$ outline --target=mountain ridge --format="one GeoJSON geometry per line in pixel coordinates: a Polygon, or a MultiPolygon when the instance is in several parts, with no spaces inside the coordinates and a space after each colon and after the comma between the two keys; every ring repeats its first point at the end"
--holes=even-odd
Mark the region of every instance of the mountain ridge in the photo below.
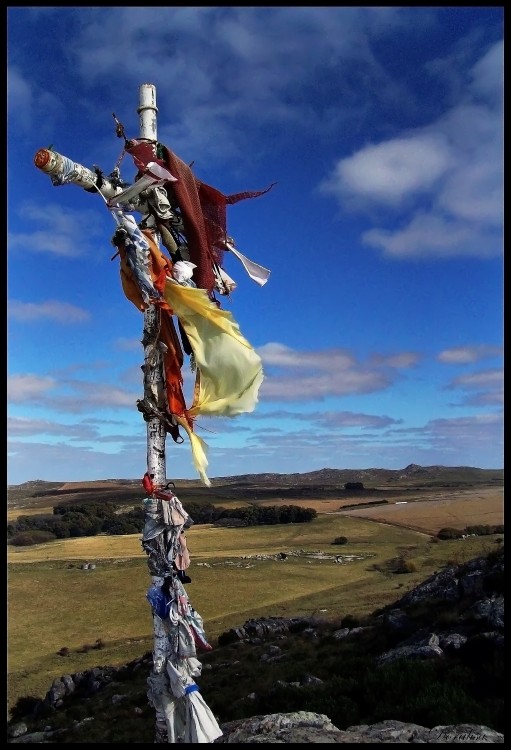
{"type": "MultiPolygon", "coordinates": [[[[249,473],[245,474],[220,476],[211,479],[212,483],[217,483],[249,481],[270,481],[287,482],[299,480],[306,482],[329,479],[335,480],[345,477],[349,479],[377,478],[403,478],[412,476],[451,475],[462,473],[467,478],[472,477],[491,478],[491,474],[498,478],[503,478],[503,469],[486,469],[470,466],[453,466],[437,465],[423,466],[412,463],[401,469],[386,469],[374,467],[363,469],[337,469],[325,467],[321,469],[308,472],[280,473],[274,472],[249,473]]],[[[100,483],[112,483],[137,484],[142,480],[119,478],[108,478],[96,480],[70,481],[52,481],[36,479],[17,484],[9,484],[7,489],[36,488],[44,485],[45,489],[56,489],[64,485],[96,485],[100,483]]],[[[200,483],[199,479],[184,479],[176,478],[174,482],[187,483],[200,483]]]]}
{"type": "MultiPolygon", "coordinates": [[[[324,468],[310,472],[289,474],[267,473],[237,475],[212,478],[210,487],[206,487],[199,479],[172,479],[176,493],[182,502],[221,502],[247,500],[251,502],[290,499],[323,499],[355,496],[359,499],[380,496],[390,493],[406,494],[413,491],[433,492],[443,488],[462,491],[476,487],[503,487],[503,469],[482,469],[475,467],[420,466],[416,464],[410,464],[402,469],[338,469],[324,468]],[[348,487],[348,484],[363,485],[348,487]]],[[[53,506],[63,503],[103,502],[110,501],[124,505],[140,501],[145,495],[142,485],[142,479],[110,479],[79,482],[51,482],[43,480],[31,480],[18,485],[7,485],[7,502],[9,510],[53,506]]]]}

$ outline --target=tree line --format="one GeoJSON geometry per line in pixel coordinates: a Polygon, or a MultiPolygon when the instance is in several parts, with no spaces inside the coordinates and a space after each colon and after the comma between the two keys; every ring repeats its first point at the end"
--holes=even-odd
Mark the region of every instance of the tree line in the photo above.
{"type": "MultiPolygon", "coordinates": [[[[128,535],[142,532],[145,521],[145,509],[141,508],[124,511],[122,506],[111,502],[92,502],[79,505],[56,505],[52,514],[21,516],[7,526],[8,543],[18,547],[42,543],[56,539],[93,536],[100,534],[115,535],[128,535]]],[[[314,509],[289,505],[279,506],[261,506],[251,505],[247,507],[228,509],[221,507],[216,507],[210,503],[191,503],[186,504],[186,510],[194,524],[204,524],[215,523],[226,526],[243,526],[310,522],[317,514],[314,509]]]]}

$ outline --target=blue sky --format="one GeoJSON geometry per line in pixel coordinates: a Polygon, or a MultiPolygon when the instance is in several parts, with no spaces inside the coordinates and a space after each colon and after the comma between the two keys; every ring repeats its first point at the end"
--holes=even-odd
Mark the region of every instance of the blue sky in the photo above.
{"type": "MultiPolygon", "coordinates": [[[[198,420],[195,431],[208,443],[209,477],[268,472],[304,472],[325,468],[402,468],[409,464],[502,468],[503,459],[503,7],[397,7],[124,7],[11,7],[7,9],[8,82],[8,259],[7,266],[8,484],[37,479],[71,481],[141,477],[146,469],[146,427],[135,401],[142,397],[143,316],[123,295],[111,239],[116,226],[101,197],[71,184],[56,187],[32,162],[36,151],[49,145],[74,161],[110,174],[122,152],[112,113],[123,123],[128,137],[139,136],[139,87],[146,82],[156,86],[158,139],[192,167],[198,178],[227,194],[275,186],[268,194],[227,207],[227,229],[244,255],[271,270],[270,280],[261,288],[230,253],[223,265],[238,287],[223,303],[262,358],[265,376],[254,413],[198,420]]],[[[197,478],[187,438],[180,446],[167,438],[167,478],[197,478]]],[[[131,183],[137,173],[130,156],[121,161],[121,178],[131,183]]],[[[183,370],[188,394],[192,377],[186,361],[183,370]]]]}

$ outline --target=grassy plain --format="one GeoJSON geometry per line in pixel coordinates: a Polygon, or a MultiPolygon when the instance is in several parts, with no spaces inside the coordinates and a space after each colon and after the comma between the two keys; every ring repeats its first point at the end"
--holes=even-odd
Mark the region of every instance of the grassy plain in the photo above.
{"type": "MultiPolygon", "coordinates": [[[[346,615],[362,616],[399,599],[404,593],[447,564],[464,562],[493,548],[496,537],[480,537],[433,543],[431,536],[437,526],[455,525],[453,515],[462,520],[462,526],[478,523],[502,523],[502,489],[486,496],[479,487],[474,498],[460,493],[442,506],[440,498],[423,504],[423,520],[409,519],[413,529],[392,520],[392,505],[356,511],[323,510],[311,523],[241,528],[221,528],[210,525],[193,526],[187,533],[191,562],[187,592],[194,607],[203,616],[206,633],[213,646],[221,633],[253,617],[315,615],[336,620],[346,615]],[[411,572],[397,575],[387,571],[384,564],[397,557],[405,557],[410,564],[411,572]],[[335,554],[355,555],[353,562],[335,563],[335,554]],[[479,506],[487,508],[486,521],[474,520],[479,506]],[[331,545],[337,536],[346,536],[349,542],[344,546],[331,545]],[[377,511],[379,517],[353,517],[368,510],[377,511]],[[285,560],[274,559],[281,552],[288,553],[285,560]]],[[[102,536],[64,540],[24,548],[8,546],[8,706],[24,695],[44,696],[55,677],[88,669],[99,664],[123,664],[152,649],[152,624],[150,610],[145,595],[151,581],[138,534],[128,536],[102,536]],[[84,561],[96,564],[95,570],[81,570],[84,561]],[[65,646],[70,652],[65,658],[56,653],[65,646]],[[98,639],[104,644],[100,651],[92,648],[98,639]]],[[[299,504],[315,507],[314,501],[306,500],[299,504]]],[[[410,507],[398,504],[399,512],[410,507]]],[[[298,504],[287,498],[285,504],[298,504]]]]}

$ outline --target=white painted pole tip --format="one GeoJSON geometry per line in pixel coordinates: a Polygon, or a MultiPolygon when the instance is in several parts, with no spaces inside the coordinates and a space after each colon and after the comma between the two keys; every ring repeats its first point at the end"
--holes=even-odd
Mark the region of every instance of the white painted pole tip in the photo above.
{"type": "Polygon", "coordinates": [[[157,140],[157,121],[156,117],[158,110],[156,103],[156,87],[152,84],[141,84],[139,91],[139,105],[137,112],[140,118],[140,138],[155,141],[157,140]]]}

